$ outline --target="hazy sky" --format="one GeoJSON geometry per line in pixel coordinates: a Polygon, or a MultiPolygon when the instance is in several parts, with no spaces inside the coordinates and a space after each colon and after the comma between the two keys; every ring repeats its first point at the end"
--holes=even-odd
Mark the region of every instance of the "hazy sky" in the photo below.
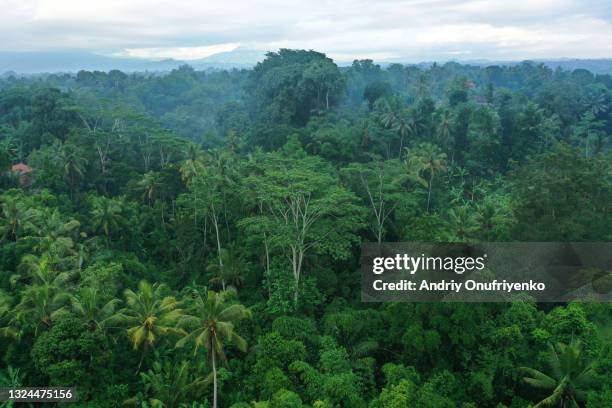
{"type": "Polygon", "coordinates": [[[239,47],[272,50],[282,47],[313,49],[324,52],[337,60],[351,60],[356,58],[399,59],[407,61],[459,59],[512,59],[570,57],[591,58],[612,56],[612,0],[499,0],[477,1],[442,0],[337,0],[333,1],[247,0],[0,0],[0,51],[85,50],[103,53],[147,57],[171,57],[181,59],[193,59],[239,47]]]}

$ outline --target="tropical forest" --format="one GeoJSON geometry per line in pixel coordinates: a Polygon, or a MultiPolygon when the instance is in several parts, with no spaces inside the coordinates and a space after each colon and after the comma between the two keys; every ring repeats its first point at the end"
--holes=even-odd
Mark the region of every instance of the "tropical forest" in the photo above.
{"type": "Polygon", "coordinates": [[[408,242],[606,242],[612,241],[612,76],[582,69],[566,70],[531,61],[508,65],[478,66],[454,62],[411,65],[359,60],[340,66],[324,54],[312,50],[282,49],[269,53],[251,69],[195,69],[186,64],[167,72],[90,71],[0,77],[0,387],[75,387],[79,400],[58,405],[71,407],[264,408],[445,408],[612,407],[612,304],[603,302],[539,303],[528,298],[517,302],[467,303],[362,302],[360,262],[361,243],[408,242]]]}

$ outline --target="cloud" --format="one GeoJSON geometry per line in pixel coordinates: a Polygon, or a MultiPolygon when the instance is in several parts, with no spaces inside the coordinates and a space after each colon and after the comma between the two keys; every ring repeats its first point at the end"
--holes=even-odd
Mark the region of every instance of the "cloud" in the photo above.
{"type": "Polygon", "coordinates": [[[114,54],[117,56],[128,57],[134,57],[152,59],[171,58],[181,60],[192,60],[207,57],[219,53],[232,51],[239,47],[239,44],[235,43],[229,43],[225,44],[217,44],[208,46],[192,47],[178,47],[144,48],[127,48],[114,54]]]}
{"type": "Polygon", "coordinates": [[[139,57],[192,59],[239,47],[274,50],[280,47],[316,49],[342,61],[356,58],[399,59],[409,61],[460,58],[512,59],[566,57],[612,57],[612,2],[605,0],[516,0],[509,1],[485,0],[464,1],[452,0],[309,0],[227,0],[218,2],[195,0],[0,0],[3,12],[0,16],[0,50],[82,50],[139,57]]]}

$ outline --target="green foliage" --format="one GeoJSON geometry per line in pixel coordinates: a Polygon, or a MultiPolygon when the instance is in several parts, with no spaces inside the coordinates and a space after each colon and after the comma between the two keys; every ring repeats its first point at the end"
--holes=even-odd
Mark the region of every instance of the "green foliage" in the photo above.
{"type": "Polygon", "coordinates": [[[324,54],[313,51],[282,49],[277,52],[269,52],[265,60],[257,64],[250,75],[248,87],[252,98],[251,109],[268,120],[279,122],[287,121],[295,124],[305,124],[308,120],[312,111],[326,111],[338,103],[344,87],[344,80],[336,64],[324,54]]]}
{"type": "Polygon", "coordinates": [[[389,387],[384,387],[379,396],[372,401],[369,405],[369,408],[398,408],[414,405],[414,398],[416,394],[416,385],[408,380],[404,379],[398,383],[389,387]]]}
{"type": "Polygon", "coordinates": [[[94,388],[103,388],[105,379],[109,378],[108,365],[111,355],[109,340],[100,329],[89,330],[84,328],[79,320],[69,317],[58,319],[50,330],[38,336],[31,352],[31,356],[37,368],[49,378],[49,384],[53,386],[82,386],[84,390],[90,390],[94,388]]]}
{"type": "Polygon", "coordinates": [[[297,340],[306,343],[310,343],[317,336],[318,331],[313,320],[307,318],[288,316],[280,316],[272,322],[272,331],[279,333],[283,337],[289,340],[297,340]]]}
{"type": "Polygon", "coordinates": [[[284,389],[277,392],[272,398],[269,405],[269,408],[299,408],[303,407],[303,405],[299,395],[291,391],[285,390],[284,389]]]}
{"type": "Polygon", "coordinates": [[[552,406],[556,405],[563,406],[578,407],[578,401],[584,403],[586,391],[595,384],[595,373],[593,363],[584,356],[582,343],[575,342],[570,344],[558,343],[554,347],[551,343],[547,362],[550,369],[550,375],[529,367],[520,368],[527,375],[522,379],[528,384],[549,394],[535,406],[537,407],[552,406]]]}
{"type": "Polygon", "coordinates": [[[257,348],[257,360],[256,369],[260,367],[263,369],[276,366],[283,369],[289,366],[292,362],[305,360],[306,354],[306,350],[302,342],[295,340],[285,340],[278,332],[272,332],[259,338],[257,348]]]}
{"type": "Polygon", "coordinates": [[[591,408],[611,405],[610,307],[605,304],[538,304],[528,301],[492,304],[360,304],[358,245],[362,242],[610,241],[612,96],[610,76],[550,69],[534,62],[483,68],[452,63],[427,66],[379,65],[364,59],[342,68],[319,52],[281,49],[250,70],[198,71],[186,65],[167,73],[81,72],[77,73],[0,79],[0,383],[23,386],[77,385],[83,407],[153,406],[261,408],[292,407],[332,408],[443,407],[529,408],[540,401],[591,408]]]}
{"type": "Polygon", "coordinates": [[[148,397],[149,403],[153,406],[161,406],[170,408],[183,406],[184,403],[192,401],[200,395],[204,387],[208,382],[206,378],[202,377],[196,377],[190,369],[190,365],[187,361],[183,361],[179,364],[166,360],[166,361],[154,363],[152,369],[145,373],[140,373],[142,383],[144,384],[144,392],[148,397]]]}
{"type": "Polygon", "coordinates": [[[224,343],[232,344],[241,351],[245,352],[247,348],[246,340],[235,331],[234,324],[239,321],[251,317],[251,312],[241,304],[231,302],[231,292],[225,292],[217,293],[209,290],[204,299],[198,291],[191,298],[192,307],[180,319],[179,326],[185,328],[190,331],[176,343],[176,347],[181,347],[189,343],[193,343],[195,356],[197,355],[198,349],[202,347],[206,349],[208,361],[213,371],[213,408],[217,407],[217,364],[226,362],[226,357],[224,349],[224,343]]]}
{"type": "Polygon", "coordinates": [[[124,293],[126,306],[108,319],[109,323],[128,327],[126,332],[135,350],[142,348],[142,356],[165,336],[185,333],[175,326],[182,314],[182,310],[178,306],[177,300],[172,296],[164,296],[165,285],[151,284],[144,280],[139,283],[138,293],[126,288],[124,293]]]}

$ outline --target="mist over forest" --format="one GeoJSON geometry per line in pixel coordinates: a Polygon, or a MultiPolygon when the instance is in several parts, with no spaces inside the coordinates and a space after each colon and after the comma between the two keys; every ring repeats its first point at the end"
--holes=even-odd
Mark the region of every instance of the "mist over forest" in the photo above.
{"type": "Polygon", "coordinates": [[[509,303],[361,303],[359,253],[362,242],[497,242],[516,241],[609,242],[612,237],[612,152],[612,77],[603,70],[530,62],[503,65],[447,63],[408,65],[361,60],[341,65],[317,51],[280,49],[249,68],[197,69],[185,63],[165,72],[83,71],[24,76],[9,73],[0,77],[0,386],[77,386],[80,407],[381,408],[445,408],[612,407],[611,303],[537,303],[530,299],[509,303]]]}

